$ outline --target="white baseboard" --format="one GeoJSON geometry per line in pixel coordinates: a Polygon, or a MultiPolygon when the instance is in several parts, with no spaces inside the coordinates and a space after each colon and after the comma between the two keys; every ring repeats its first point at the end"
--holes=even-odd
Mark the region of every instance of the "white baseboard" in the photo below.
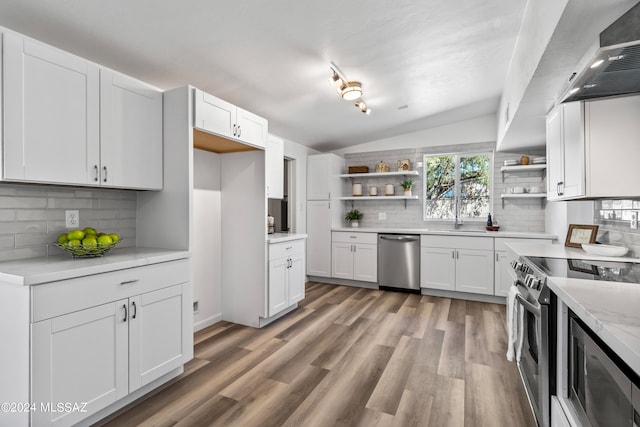
{"type": "Polygon", "coordinates": [[[198,322],[194,322],[193,329],[194,333],[214,324],[222,320],[222,313],[219,313],[215,315],[205,319],[198,322]]]}

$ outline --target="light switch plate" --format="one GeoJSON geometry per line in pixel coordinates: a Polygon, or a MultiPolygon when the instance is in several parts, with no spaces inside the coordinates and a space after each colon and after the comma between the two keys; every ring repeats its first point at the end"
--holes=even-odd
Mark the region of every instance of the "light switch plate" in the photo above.
{"type": "Polygon", "coordinates": [[[634,230],[637,230],[638,228],[638,211],[633,211],[631,214],[630,228],[634,230]]]}
{"type": "Polygon", "coordinates": [[[66,210],[65,213],[65,218],[66,228],[70,229],[79,227],[79,211],[77,210],[66,210]]]}
{"type": "Polygon", "coordinates": [[[378,215],[378,220],[385,220],[387,219],[386,212],[379,212],[378,215]]]}

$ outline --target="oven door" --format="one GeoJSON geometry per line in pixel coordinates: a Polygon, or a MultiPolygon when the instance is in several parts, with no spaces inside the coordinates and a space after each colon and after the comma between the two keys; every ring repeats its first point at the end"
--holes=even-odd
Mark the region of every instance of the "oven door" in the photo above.
{"type": "Polygon", "coordinates": [[[607,427],[611,426],[622,427],[628,427],[637,426],[637,418],[634,413],[632,398],[633,383],[607,354],[607,350],[603,348],[594,340],[580,323],[571,317],[570,322],[570,356],[569,365],[570,386],[569,397],[572,405],[583,425],[595,427],[607,427]]]}
{"type": "Polygon", "coordinates": [[[549,362],[549,306],[538,302],[522,286],[518,286],[519,293],[515,298],[524,310],[523,339],[522,352],[518,367],[533,411],[539,426],[546,427],[550,426],[550,386],[549,381],[550,377],[549,362]]]}

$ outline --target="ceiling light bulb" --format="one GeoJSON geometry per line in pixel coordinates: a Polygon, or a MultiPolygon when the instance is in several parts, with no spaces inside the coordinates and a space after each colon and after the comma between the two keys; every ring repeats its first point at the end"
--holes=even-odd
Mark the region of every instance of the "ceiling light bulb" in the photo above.
{"type": "Polygon", "coordinates": [[[362,110],[363,113],[367,115],[370,115],[371,111],[369,108],[366,108],[362,110]]]}
{"type": "Polygon", "coordinates": [[[358,82],[346,82],[341,88],[341,95],[344,100],[351,101],[355,100],[361,97],[362,91],[361,84],[358,82]]]}
{"type": "Polygon", "coordinates": [[[600,59],[596,61],[589,67],[592,68],[596,68],[600,66],[604,61],[604,59],[600,59]]]}
{"type": "Polygon", "coordinates": [[[357,108],[364,109],[366,108],[366,106],[365,102],[361,101],[360,101],[355,104],[357,108]]]}
{"type": "Polygon", "coordinates": [[[334,72],[333,74],[328,80],[330,84],[339,88],[342,84],[343,83],[339,76],[334,72]]]}

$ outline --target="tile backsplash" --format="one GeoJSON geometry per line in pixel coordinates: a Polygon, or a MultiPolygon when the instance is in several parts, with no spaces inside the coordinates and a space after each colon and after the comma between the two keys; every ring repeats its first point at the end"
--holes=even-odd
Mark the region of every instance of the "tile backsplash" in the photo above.
{"type": "Polygon", "coordinates": [[[640,200],[630,199],[617,200],[601,199],[594,202],[594,223],[599,226],[598,234],[597,238],[599,242],[604,243],[616,244],[629,247],[634,256],[640,257],[640,230],[634,230],[630,228],[631,218],[632,212],[640,212],[640,200]]]}
{"type": "Polygon", "coordinates": [[[137,192],[130,190],[119,190],[4,183],[0,185],[0,261],[31,258],[65,253],[52,244],[56,240],[58,235],[66,231],[65,222],[65,210],[79,210],[80,228],[91,226],[101,231],[120,233],[122,240],[118,247],[126,247],[135,246],[136,234],[136,220],[137,192]]]}
{"type": "MultiPolygon", "coordinates": [[[[544,171],[538,171],[511,173],[503,173],[499,170],[504,164],[504,160],[519,159],[522,155],[537,156],[545,156],[545,149],[535,149],[516,153],[500,152],[494,153],[493,192],[493,205],[492,216],[499,221],[502,230],[544,232],[545,228],[545,199],[503,199],[499,196],[511,187],[520,186],[527,188],[534,186],[542,187],[543,192],[546,187],[544,171]]],[[[440,229],[451,228],[454,221],[423,221],[423,200],[408,200],[405,207],[404,201],[384,200],[384,184],[394,184],[396,196],[402,194],[402,189],[399,184],[403,177],[391,178],[369,178],[355,181],[363,184],[363,195],[368,195],[370,186],[376,186],[380,200],[368,201],[355,201],[353,205],[365,215],[359,224],[364,227],[399,228],[421,228],[440,229]],[[379,213],[386,214],[386,220],[379,219],[379,213]]],[[[485,143],[453,145],[412,149],[405,149],[345,154],[345,166],[368,166],[370,172],[374,172],[376,163],[383,161],[390,165],[390,171],[397,171],[397,160],[410,159],[411,169],[420,171],[420,175],[414,178],[413,195],[423,195],[423,169],[416,167],[425,154],[438,154],[489,151],[495,150],[495,142],[485,143]]],[[[475,228],[484,227],[486,218],[476,221],[468,221],[462,228],[475,228]]],[[[350,180],[345,180],[343,186],[343,194],[350,195],[352,191],[352,184],[350,180]]],[[[347,211],[351,208],[351,203],[347,201],[344,206],[347,211]]]]}

